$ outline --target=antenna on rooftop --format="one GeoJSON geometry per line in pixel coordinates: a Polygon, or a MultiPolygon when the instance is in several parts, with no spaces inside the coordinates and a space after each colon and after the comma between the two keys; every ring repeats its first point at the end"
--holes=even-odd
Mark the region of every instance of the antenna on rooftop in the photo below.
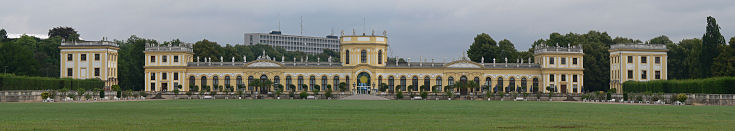
{"type": "Polygon", "coordinates": [[[300,35],[303,35],[303,16],[300,16],[300,29],[301,27],[300,31],[300,35]]]}
{"type": "Polygon", "coordinates": [[[367,31],[366,26],[366,19],[367,18],[363,17],[363,31],[367,32],[365,31],[367,31]]]}

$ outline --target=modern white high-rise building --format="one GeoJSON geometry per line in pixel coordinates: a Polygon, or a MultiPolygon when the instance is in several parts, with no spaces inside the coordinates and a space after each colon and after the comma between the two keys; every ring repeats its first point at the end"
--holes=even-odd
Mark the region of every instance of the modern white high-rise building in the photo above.
{"type": "Polygon", "coordinates": [[[288,51],[296,51],[303,52],[309,54],[315,54],[322,53],[324,49],[334,50],[332,51],[338,52],[340,47],[339,39],[337,36],[329,35],[325,37],[304,36],[298,35],[284,35],[279,31],[273,31],[269,33],[244,33],[244,45],[253,45],[260,44],[269,45],[275,47],[279,47],[283,48],[288,51]]]}

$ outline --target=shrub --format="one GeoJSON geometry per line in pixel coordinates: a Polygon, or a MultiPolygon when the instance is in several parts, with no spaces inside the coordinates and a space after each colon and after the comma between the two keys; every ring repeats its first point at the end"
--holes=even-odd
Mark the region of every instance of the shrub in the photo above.
{"type": "Polygon", "coordinates": [[[623,93],[623,97],[624,101],[628,101],[629,97],[628,99],[628,93],[623,93]]]}
{"type": "Polygon", "coordinates": [[[680,102],[685,102],[687,99],[688,98],[687,95],[686,95],[682,93],[681,93],[676,96],[676,100],[680,102]]]}
{"type": "Polygon", "coordinates": [[[99,98],[104,98],[105,96],[105,90],[99,90],[99,98]]]}
{"type": "Polygon", "coordinates": [[[325,97],[329,98],[332,97],[332,89],[330,88],[329,87],[325,93],[325,97]]]}
{"type": "Polygon", "coordinates": [[[679,93],[696,93],[719,94],[735,94],[735,84],[728,84],[731,83],[735,83],[735,77],[717,77],[701,79],[674,80],[657,80],[644,82],[632,81],[628,81],[623,84],[623,91],[626,92],[636,93],[647,92],[679,93]]]}
{"type": "Polygon", "coordinates": [[[396,99],[400,99],[398,100],[403,99],[404,96],[403,95],[402,91],[398,90],[396,93],[396,99]]]}
{"type": "Polygon", "coordinates": [[[43,92],[41,93],[42,99],[46,99],[49,98],[50,95],[49,94],[51,93],[47,92],[43,92]]]}
{"type": "Polygon", "coordinates": [[[187,91],[185,94],[189,97],[191,97],[193,95],[193,91],[187,91]]]}
{"type": "Polygon", "coordinates": [[[92,94],[91,96],[92,93],[86,93],[84,97],[86,97],[84,98],[88,100],[92,98],[92,94]]]}
{"type": "Polygon", "coordinates": [[[146,97],[149,95],[144,91],[140,91],[139,94],[141,96],[146,97]]]}
{"type": "Polygon", "coordinates": [[[454,94],[451,90],[446,90],[445,93],[446,94],[448,98],[452,98],[454,94]]]}
{"type": "Polygon", "coordinates": [[[420,95],[423,99],[427,99],[428,93],[424,91],[421,91],[420,95]]]}
{"type": "Polygon", "coordinates": [[[82,88],[77,88],[77,93],[79,96],[81,100],[81,96],[82,98],[84,94],[85,96],[86,90],[82,88]]]}
{"type": "Polygon", "coordinates": [[[612,99],[611,92],[607,92],[606,95],[606,100],[611,100],[612,99]]]}
{"type": "Polygon", "coordinates": [[[17,76],[10,74],[6,75],[0,75],[0,90],[55,90],[65,88],[72,89],[81,88],[85,90],[90,90],[96,88],[100,88],[104,86],[104,82],[99,79],[80,79],[62,78],[44,77],[22,76],[17,76]]]}
{"type": "Polygon", "coordinates": [[[302,91],[299,95],[301,99],[305,99],[308,95],[309,94],[305,91],[302,91]]]}

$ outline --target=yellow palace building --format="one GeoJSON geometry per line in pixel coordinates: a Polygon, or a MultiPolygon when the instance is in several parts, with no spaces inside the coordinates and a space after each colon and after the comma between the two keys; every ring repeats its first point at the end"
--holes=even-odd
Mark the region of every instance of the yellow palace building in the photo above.
{"type": "Polygon", "coordinates": [[[503,91],[532,92],[534,87],[543,92],[582,93],[583,80],[583,52],[581,47],[537,47],[534,56],[535,61],[525,60],[509,60],[517,63],[496,63],[494,59],[484,59],[479,63],[470,61],[465,57],[449,62],[429,62],[425,60],[396,63],[387,63],[388,38],[384,35],[341,35],[340,40],[340,62],[328,61],[309,62],[302,59],[294,59],[288,60],[281,56],[269,56],[264,52],[256,60],[249,61],[245,58],[221,57],[219,61],[211,61],[212,58],[198,58],[188,45],[178,46],[147,46],[145,50],[145,91],[172,91],[181,85],[179,90],[187,92],[191,88],[229,86],[235,90],[267,92],[273,89],[263,90],[247,86],[239,87],[236,85],[248,85],[252,81],[269,79],[274,85],[295,86],[297,91],[312,91],[317,84],[323,92],[328,86],[335,87],[341,83],[345,83],[349,92],[361,94],[372,94],[378,92],[378,86],[385,83],[391,91],[395,88],[406,91],[416,91],[420,88],[428,91],[439,90],[457,82],[476,82],[481,86],[474,91],[503,91]],[[553,90],[546,90],[548,86],[553,90]]]}

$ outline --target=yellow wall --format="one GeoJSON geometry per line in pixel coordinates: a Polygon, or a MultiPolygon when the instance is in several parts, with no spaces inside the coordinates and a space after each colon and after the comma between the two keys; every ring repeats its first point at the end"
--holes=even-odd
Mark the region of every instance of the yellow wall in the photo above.
{"type": "Polygon", "coordinates": [[[118,75],[117,71],[118,71],[117,65],[118,55],[117,51],[119,48],[111,46],[60,46],[60,77],[65,78],[86,79],[97,78],[105,81],[105,86],[109,87],[118,83],[117,77],[118,75]],[[99,75],[95,77],[95,68],[99,68],[99,75]],[[69,76],[68,68],[72,69],[71,76],[69,76]],[[86,55],[86,60],[82,60],[82,54],[86,55]],[[68,60],[68,55],[72,55],[72,60],[68,60]],[[99,60],[95,60],[95,55],[99,55],[99,60]]]}

